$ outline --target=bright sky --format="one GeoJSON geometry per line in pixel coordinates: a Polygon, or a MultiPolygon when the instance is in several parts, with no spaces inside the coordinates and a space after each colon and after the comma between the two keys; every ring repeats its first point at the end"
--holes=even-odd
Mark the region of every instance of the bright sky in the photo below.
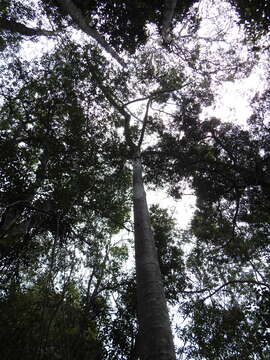
{"type": "Polygon", "coordinates": [[[211,106],[203,110],[202,116],[205,117],[214,116],[225,121],[237,123],[245,127],[247,120],[252,113],[250,105],[251,100],[257,92],[262,92],[267,85],[267,84],[262,73],[263,69],[259,66],[254,69],[248,78],[232,81],[234,82],[229,81],[223,82],[219,87],[217,91],[215,103],[211,106]]]}
{"type": "Polygon", "coordinates": [[[161,208],[168,209],[171,215],[176,219],[178,223],[180,228],[182,229],[187,227],[191,219],[191,217],[195,209],[195,203],[196,199],[194,195],[192,195],[192,191],[186,191],[187,195],[183,195],[182,199],[178,200],[174,200],[173,198],[168,196],[168,194],[164,191],[159,190],[159,191],[146,190],[149,207],[154,204],[158,203],[161,208]]]}

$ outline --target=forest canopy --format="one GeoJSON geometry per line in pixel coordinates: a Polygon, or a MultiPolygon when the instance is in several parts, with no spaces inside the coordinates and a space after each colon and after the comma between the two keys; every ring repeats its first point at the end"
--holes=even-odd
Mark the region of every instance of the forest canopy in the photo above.
{"type": "MultiPolygon", "coordinates": [[[[269,42],[270,6],[267,1],[229,1],[117,0],[3,0],[0,5],[0,257],[0,357],[4,360],[84,360],[187,360],[268,359],[270,352],[270,271],[270,135],[269,42]],[[218,105],[218,90],[229,83],[235,85],[253,78],[257,84],[241,90],[249,104],[245,123],[216,116],[214,110],[218,105]],[[189,196],[197,201],[188,226],[183,226],[185,209],[180,204],[189,196]],[[164,193],[170,202],[179,208],[177,215],[160,204],[164,193]],[[150,190],[156,194],[148,206],[147,195],[150,190]]],[[[233,100],[226,107],[238,107],[233,100]]]]}

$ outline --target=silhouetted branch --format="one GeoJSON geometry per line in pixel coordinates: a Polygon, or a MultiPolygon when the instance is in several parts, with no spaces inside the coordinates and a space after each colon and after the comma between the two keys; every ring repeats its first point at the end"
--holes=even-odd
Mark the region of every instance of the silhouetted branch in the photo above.
{"type": "Polygon", "coordinates": [[[109,44],[101,34],[95,29],[90,26],[86,21],[86,20],[81,11],[71,0],[58,0],[59,5],[64,11],[70,15],[74,22],[78,25],[81,30],[90,36],[114,58],[120,65],[124,67],[125,65],[124,61],[123,61],[117,53],[109,44]]]}
{"type": "Polygon", "coordinates": [[[151,103],[151,98],[150,98],[147,103],[146,108],[145,114],[144,118],[141,132],[140,137],[138,144],[138,148],[139,150],[143,141],[144,136],[147,124],[148,119],[148,115],[149,107],[151,103]]]}
{"type": "Polygon", "coordinates": [[[2,18],[0,18],[0,29],[2,29],[8,31],[12,33],[17,33],[26,36],[43,36],[41,35],[48,36],[54,36],[58,33],[54,31],[48,31],[48,30],[32,28],[28,27],[21,23],[17,22],[13,20],[9,20],[2,18]]]}

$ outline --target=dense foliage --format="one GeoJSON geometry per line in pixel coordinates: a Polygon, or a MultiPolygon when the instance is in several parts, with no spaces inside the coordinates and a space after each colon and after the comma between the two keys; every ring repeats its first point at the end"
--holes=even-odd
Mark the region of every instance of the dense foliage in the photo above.
{"type": "MultiPolygon", "coordinates": [[[[133,53],[140,45],[145,44],[147,37],[147,29],[146,25],[150,24],[156,24],[161,32],[162,20],[165,4],[163,0],[146,1],[138,0],[134,1],[128,0],[121,1],[113,0],[108,1],[100,0],[77,0],[73,2],[89,19],[92,26],[97,28],[101,33],[107,35],[111,45],[118,50],[126,50],[133,53]]],[[[195,2],[194,0],[190,0],[176,3],[176,12],[178,19],[183,18],[186,14],[188,10],[195,2]]],[[[50,12],[54,4],[59,12],[59,1],[53,1],[45,0],[48,4],[50,12]]]]}
{"type": "Polygon", "coordinates": [[[266,102],[268,90],[261,97],[254,99],[255,111],[249,120],[249,131],[231,123],[223,123],[215,118],[204,121],[176,116],[173,134],[163,133],[160,142],[153,151],[151,161],[156,158],[155,174],[169,182],[173,195],[181,197],[179,185],[185,178],[197,196],[197,208],[191,223],[192,238],[192,247],[187,260],[187,270],[193,278],[189,291],[183,291],[191,297],[183,304],[185,316],[192,316],[192,322],[180,332],[187,343],[186,350],[191,358],[197,359],[203,356],[208,359],[230,359],[234,358],[253,359],[255,354],[262,359],[269,353],[269,318],[264,306],[269,300],[269,270],[267,264],[269,260],[269,219],[270,203],[269,192],[270,188],[269,177],[270,166],[269,159],[269,121],[266,117],[270,107],[266,102]],[[174,135],[179,129],[183,135],[177,140],[174,135]]]}
{"type": "Polygon", "coordinates": [[[254,32],[258,31],[262,33],[269,33],[270,13],[270,6],[268,2],[263,0],[256,1],[252,0],[247,3],[242,0],[230,0],[230,2],[235,8],[239,16],[240,22],[245,25],[249,32],[254,32]]]}
{"type": "MultiPolygon", "coordinates": [[[[80,15],[76,18],[61,6],[60,1],[44,0],[36,2],[5,0],[0,5],[1,88],[0,137],[0,344],[0,357],[4,360],[33,359],[80,359],[139,360],[141,343],[137,320],[136,281],[132,263],[134,249],[131,208],[132,200],[131,161],[135,143],[140,144],[145,183],[159,191],[166,190],[169,196],[180,202],[188,188],[196,197],[196,208],[188,230],[181,229],[169,211],[156,204],[149,208],[155,244],[166,296],[174,316],[173,325],[175,336],[181,341],[177,349],[180,359],[251,359],[267,359],[270,352],[270,274],[269,270],[270,190],[270,116],[269,89],[266,85],[254,95],[251,101],[252,113],[245,127],[215,117],[203,118],[203,109],[215,102],[215,86],[224,80],[231,80],[249,75],[255,65],[269,79],[269,46],[259,53],[260,45],[269,30],[269,9],[265,2],[250,2],[247,8],[242,1],[219,2],[233,13],[235,7],[239,19],[252,34],[235,41],[230,34],[202,36],[200,24],[206,21],[200,7],[214,5],[211,1],[177,1],[170,23],[170,29],[176,29],[167,44],[161,37],[165,14],[171,1],[72,1],[80,15]],[[51,49],[28,60],[19,49],[27,44],[36,49],[39,36],[47,36],[51,49]],[[124,60],[125,68],[116,64],[114,52],[105,57],[103,51],[112,48],[124,60]],[[84,22],[96,31],[92,37],[84,22]],[[78,29],[85,31],[84,37],[78,37],[78,29]],[[98,40],[102,35],[109,46],[98,40]],[[252,40],[251,47],[240,47],[252,40]]],[[[211,24],[219,29],[220,24],[217,17],[211,24]]]]}

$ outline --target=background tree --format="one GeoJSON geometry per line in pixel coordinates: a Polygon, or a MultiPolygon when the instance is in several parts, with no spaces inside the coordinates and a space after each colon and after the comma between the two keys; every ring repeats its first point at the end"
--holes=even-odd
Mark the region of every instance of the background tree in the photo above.
{"type": "Polygon", "coordinates": [[[270,18],[270,8],[268,3],[264,1],[249,1],[248,7],[243,0],[230,0],[230,2],[235,8],[238,13],[240,22],[246,27],[248,31],[252,33],[256,32],[258,36],[258,34],[266,34],[269,32],[270,18]]]}
{"type": "Polygon", "coordinates": [[[187,357],[211,359],[218,358],[230,359],[235,357],[253,359],[255,354],[260,358],[265,358],[269,350],[267,330],[269,326],[267,313],[256,315],[250,310],[260,304],[263,298],[267,303],[269,284],[269,271],[266,265],[269,254],[269,122],[268,114],[269,106],[266,96],[267,91],[254,99],[254,113],[249,120],[250,131],[243,129],[236,125],[223,123],[215,118],[203,121],[199,120],[199,108],[191,101],[173,121],[171,129],[163,132],[155,149],[148,150],[145,154],[145,161],[155,162],[154,172],[148,176],[164,179],[171,185],[170,192],[176,197],[181,197],[181,185],[186,178],[197,197],[197,206],[191,225],[191,230],[194,237],[191,241],[191,249],[187,260],[188,278],[192,279],[184,293],[188,296],[182,305],[183,317],[193,314],[191,323],[181,330],[181,338],[186,340],[186,347],[182,348],[187,357]]]}

